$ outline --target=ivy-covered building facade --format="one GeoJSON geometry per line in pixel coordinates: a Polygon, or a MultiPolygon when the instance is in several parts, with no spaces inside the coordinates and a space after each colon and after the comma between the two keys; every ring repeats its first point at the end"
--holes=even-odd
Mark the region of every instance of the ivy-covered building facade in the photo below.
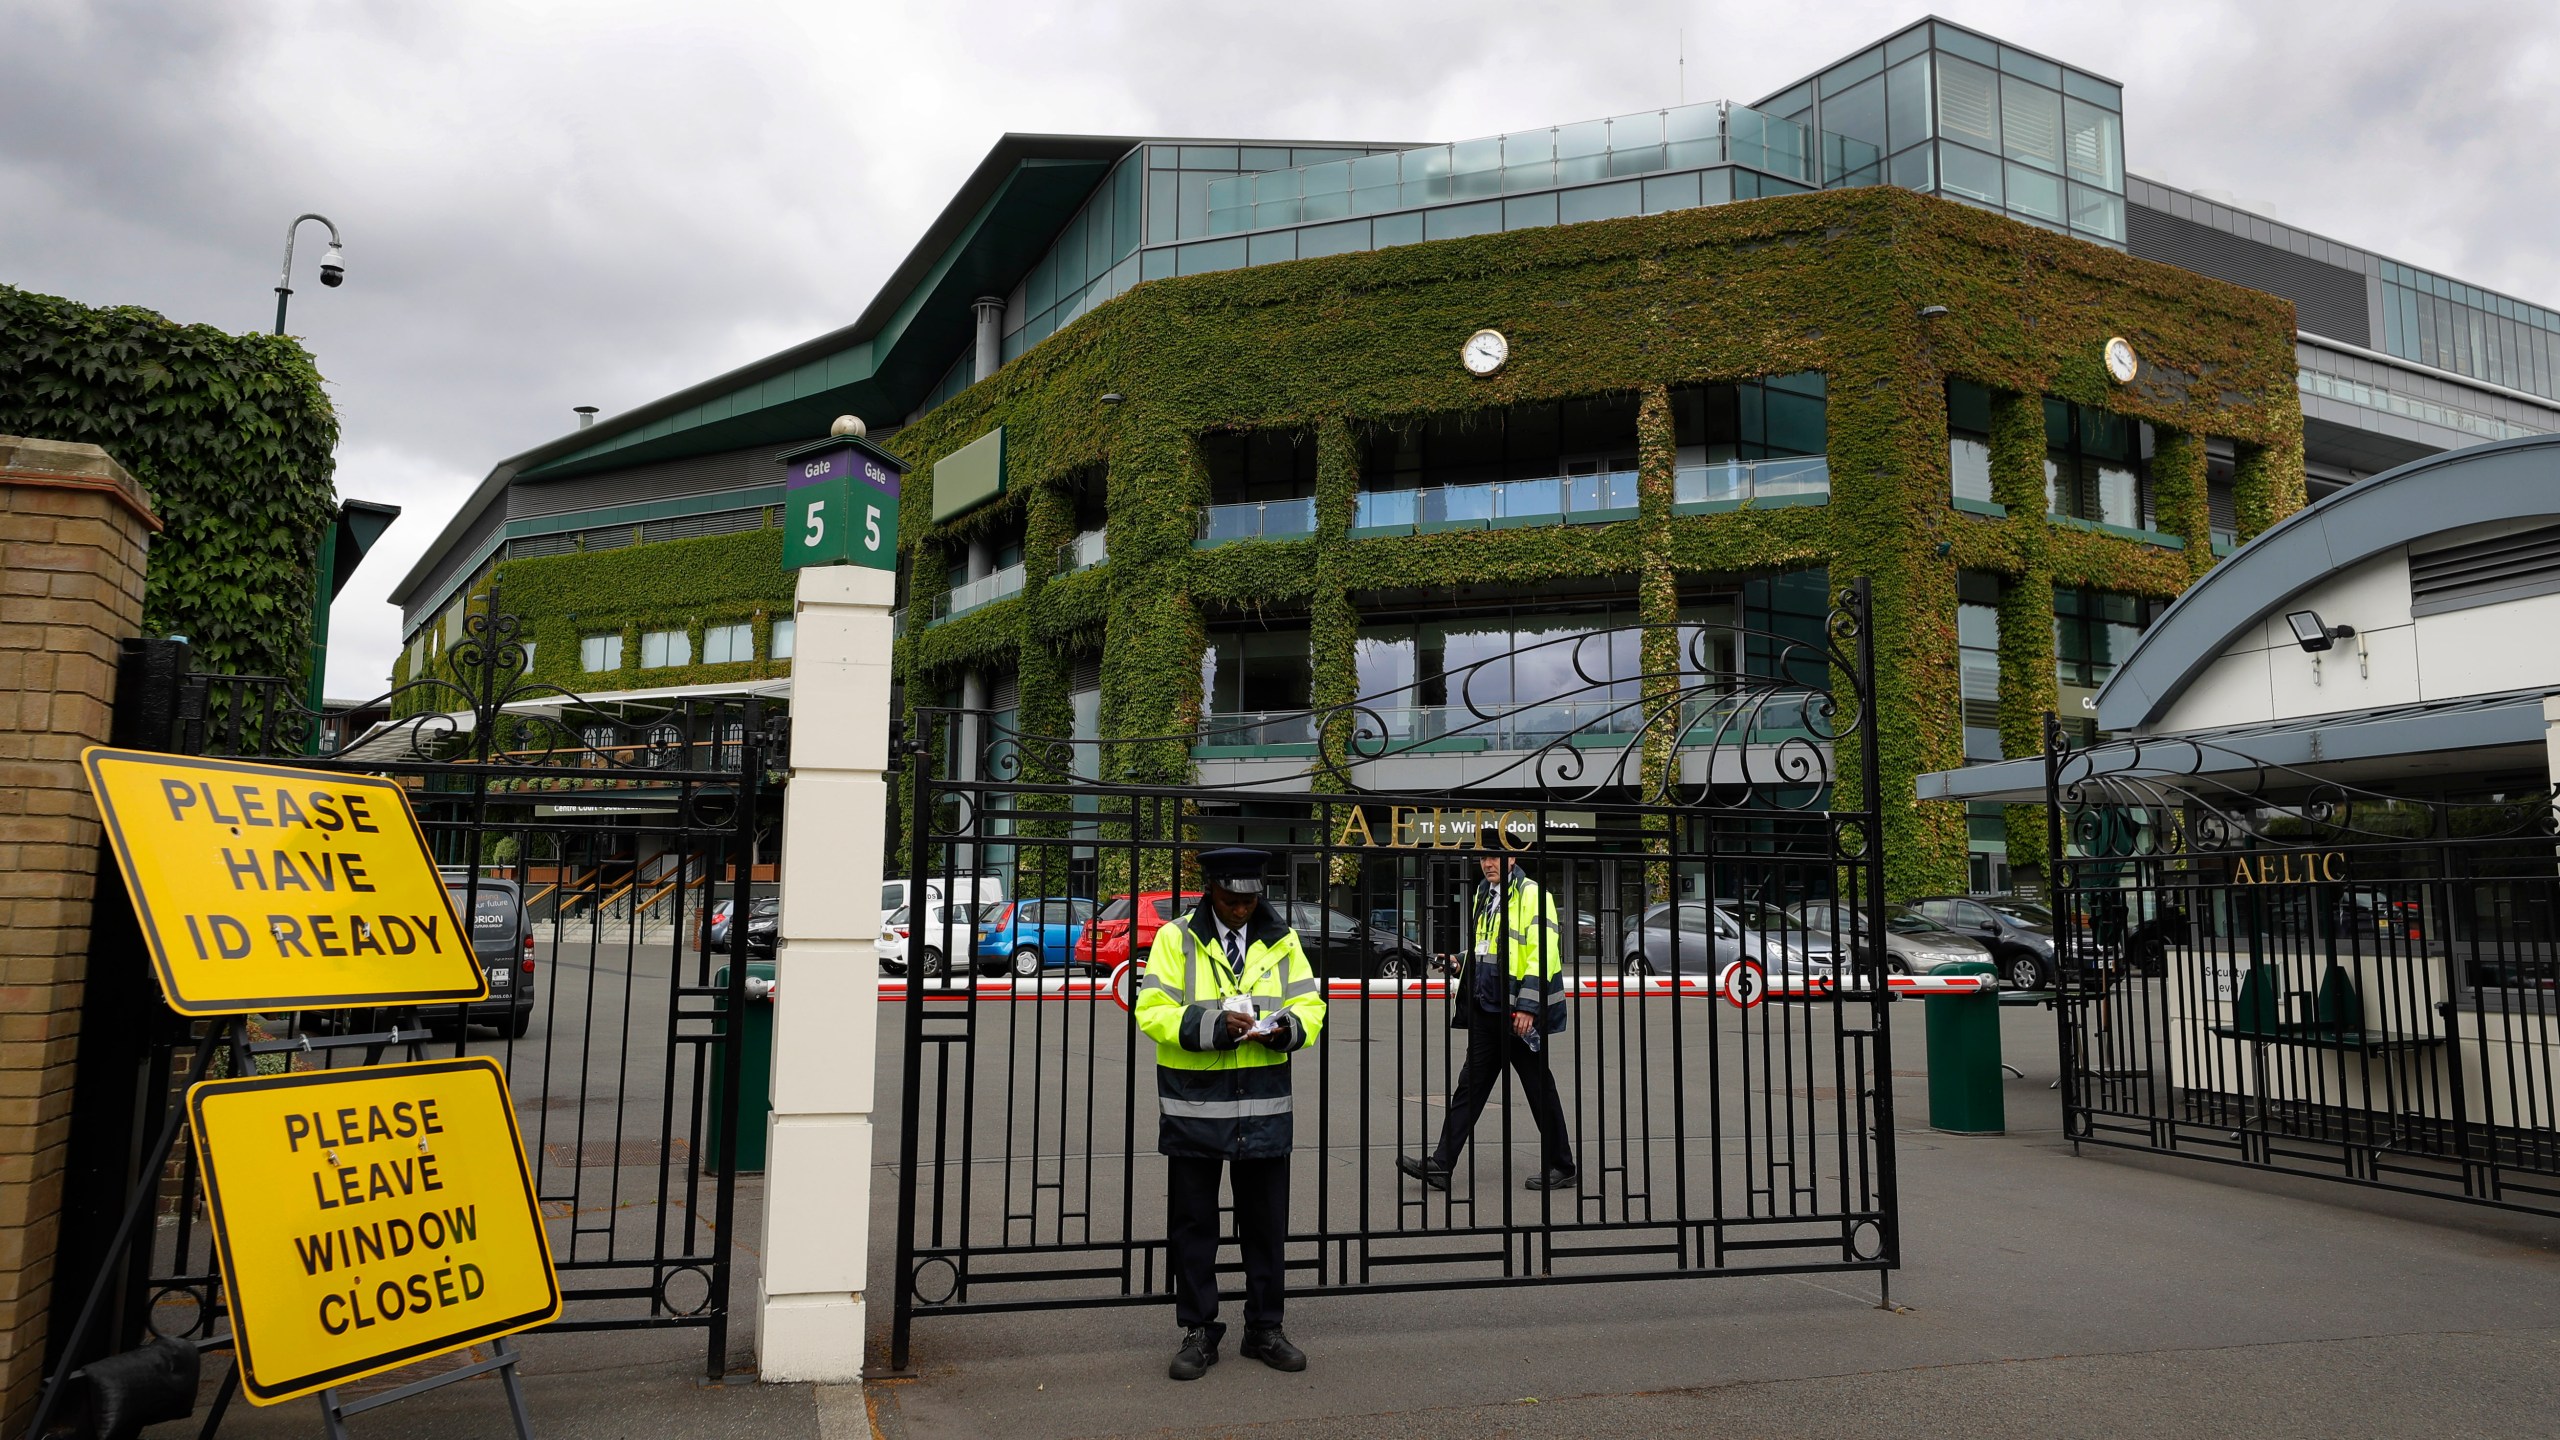
{"type": "MultiPolygon", "coordinates": [[[[430,664],[492,582],[535,639],[535,676],[578,691],[635,697],[788,686],[790,579],[780,567],[778,452],[851,412],[907,464],[899,663],[910,701],[994,709],[1029,733],[1186,738],[1116,752],[1120,777],[1302,785],[1323,707],[1393,691],[1383,722],[1406,739],[1448,722],[1432,678],[1474,665],[1475,701],[1537,710],[1556,678],[1500,658],[1570,632],[1817,626],[1834,582],[1861,575],[1874,584],[1881,753],[1896,890],[1996,889],[2042,858],[2039,818],[1909,798],[1916,775],[2036,750],[2048,709],[2087,729],[2093,692],[2153,613],[2226,553],[2326,488],[2464,439],[2463,426],[2542,424],[2533,392],[2388,354],[2419,322],[2313,337],[2296,314],[2306,295],[2341,329],[2348,266],[2261,226],[2242,236],[2122,170],[2122,94],[2102,78],[1942,22],[1923,22],[1752,106],[1714,103],[1438,146],[1007,136],[854,325],[502,463],[395,594],[410,620],[403,673],[430,664]],[[2184,247],[2182,265],[2140,253],[2163,233],[2184,247]]],[[[1528,723],[1475,733],[1489,752],[1552,738],[1528,723]]],[[[2377,266],[2358,280],[2377,314],[2397,284],[2377,266]]],[[[1442,784],[1467,762],[1414,756],[1442,784]]]]}

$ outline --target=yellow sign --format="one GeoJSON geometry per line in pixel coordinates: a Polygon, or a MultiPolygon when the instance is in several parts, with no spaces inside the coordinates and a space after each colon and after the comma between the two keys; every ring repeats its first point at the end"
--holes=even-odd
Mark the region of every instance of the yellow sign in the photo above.
{"type": "Polygon", "coordinates": [[[82,754],[113,850],[132,896],[169,1006],[190,1016],[416,1001],[474,1001],[487,996],[486,979],[401,787],[387,780],[263,764],[91,747],[82,754]]]}
{"type": "Polygon", "coordinates": [[[255,1404],[271,1404],[545,1323],[560,1313],[559,1289],[502,1069],[486,1056],[201,1082],[188,1091],[192,1129],[233,1320],[243,1390],[255,1404]]]}

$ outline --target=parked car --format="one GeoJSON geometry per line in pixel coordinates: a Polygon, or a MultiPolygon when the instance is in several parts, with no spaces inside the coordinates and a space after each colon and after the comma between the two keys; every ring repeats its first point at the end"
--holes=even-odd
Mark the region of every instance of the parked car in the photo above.
{"type": "Polygon", "coordinates": [[[979,944],[986,925],[979,916],[991,916],[1001,905],[981,905],[975,911],[929,899],[919,915],[913,905],[892,913],[892,924],[884,924],[884,938],[894,924],[900,941],[894,950],[885,944],[874,947],[884,973],[907,974],[912,960],[915,970],[925,977],[943,977],[950,971],[950,956],[968,956],[971,971],[1002,966],[1002,956],[990,962],[979,954],[979,944]]]}
{"type": "Polygon", "coordinates": [[[2053,915],[2042,906],[2008,897],[1974,897],[1944,896],[1917,898],[1910,905],[1926,917],[1958,933],[1976,939],[1987,947],[2006,987],[2018,990],[2044,990],[2058,983],[2053,915]]]}
{"type": "Polygon", "coordinates": [[[1197,906],[1201,897],[1196,893],[1175,894],[1167,891],[1150,891],[1133,896],[1123,895],[1105,904],[1088,926],[1088,944],[1097,966],[1108,972],[1135,955],[1142,961],[1162,923],[1197,906]]]}
{"type": "MultiPolygon", "coordinates": [[[[1909,906],[1889,905],[1885,907],[1883,963],[1888,974],[1928,975],[1956,961],[1982,961],[1992,958],[1982,943],[1946,928],[1909,906]]],[[[1855,946],[1862,958],[1873,958],[1875,948],[1869,940],[1868,917],[1863,908],[1829,900],[1800,903],[1789,912],[1827,942],[1835,936],[1855,946]]]]}
{"type": "Polygon", "coordinates": [[[1274,902],[1286,921],[1296,930],[1316,975],[1329,978],[1418,978],[1427,972],[1428,958],[1393,929],[1361,924],[1345,912],[1305,902],[1274,902]]]}
{"type": "MultiPolygon", "coordinates": [[[[963,874],[950,877],[952,890],[970,909],[1007,900],[1005,881],[1001,876],[963,874]]],[[[881,905],[884,926],[891,911],[911,906],[911,880],[906,875],[883,879],[881,905]]],[[[944,876],[934,875],[927,878],[924,888],[938,899],[945,894],[944,876]]]]}
{"type": "MultiPolygon", "coordinates": [[[[751,956],[760,947],[770,957],[779,905],[778,895],[752,896],[749,906],[749,942],[751,956]],[[760,942],[757,932],[760,927],[762,933],[760,942]]],[[[731,953],[733,940],[732,901],[724,898],[713,901],[707,920],[707,947],[717,953],[731,953]]]]}
{"type": "Polygon", "coordinates": [[[520,1039],[529,1033],[535,1003],[533,937],[524,913],[516,881],[483,876],[474,882],[447,873],[445,885],[457,913],[469,916],[474,954],[487,976],[489,995],[485,1000],[463,1004],[420,1006],[416,1016],[421,1023],[438,1028],[460,1023],[494,1026],[520,1039]]]}
{"type": "Polygon", "coordinates": [[[1793,932],[1748,930],[1718,906],[1699,899],[1658,903],[1646,909],[1620,940],[1621,972],[1630,979],[1659,975],[1714,976],[1735,959],[1750,959],[1769,972],[1800,976],[1828,976],[1832,970],[1831,960],[1789,940],[1793,932]]]}
{"type": "Polygon", "coordinates": [[[909,929],[909,907],[902,906],[884,917],[875,946],[875,954],[884,973],[904,973],[909,929]]]}
{"type": "Polygon", "coordinates": [[[988,922],[977,947],[980,969],[995,960],[1020,977],[1037,977],[1049,969],[1091,965],[1090,958],[1077,954],[1077,946],[1097,908],[1093,900],[1081,898],[1052,898],[999,902],[987,907],[988,922]]]}

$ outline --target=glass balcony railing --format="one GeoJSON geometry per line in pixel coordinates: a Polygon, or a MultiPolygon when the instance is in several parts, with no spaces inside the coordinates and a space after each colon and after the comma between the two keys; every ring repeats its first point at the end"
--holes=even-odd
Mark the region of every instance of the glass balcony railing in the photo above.
{"type": "Polygon", "coordinates": [[[936,621],[953,618],[1022,593],[1025,580],[1024,566],[1018,563],[999,570],[976,581],[953,587],[946,597],[936,601],[932,611],[932,619],[936,621]]]}
{"type": "Polygon", "coordinates": [[[1218,746],[1306,745],[1317,740],[1315,717],[1306,710],[1219,713],[1203,716],[1199,740],[1201,744],[1218,746]]]}
{"type": "Polygon", "coordinates": [[[1804,126],[1728,102],[1704,103],[1216,180],[1207,187],[1208,225],[1212,235],[1357,217],[1728,164],[1740,165],[1813,187],[1822,184],[1816,161],[1854,183],[1874,183],[1880,152],[1872,145],[1835,135],[1813,136],[1804,126]]]}
{"type": "Polygon", "coordinates": [[[1097,529],[1080,533],[1062,548],[1058,574],[1063,576],[1091,569],[1105,562],[1108,557],[1107,536],[1105,530],[1097,529]]]}
{"type": "Polygon", "coordinates": [[[1202,547],[1259,539],[1285,539],[1312,536],[1316,529],[1314,498],[1308,498],[1207,506],[1203,512],[1194,545],[1202,547]]]}
{"type": "Polygon", "coordinates": [[[1681,466],[1675,471],[1674,502],[1679,506],[1745,502],[1783,497],[1827,497],[1830,488],[1826,456],[1803,456],[1753,461],[1733,460],[1681,466]]]}
{"type": "Polygon", "coordinates": [[[1567,523],[1597,523],[1630,517],[1638,506],[1636,474],[1632,470],[1465,485],[1424,487],[1410,490],[1362,492],[1355,500],[1354,530],[1386,532],[1567,523]]]}

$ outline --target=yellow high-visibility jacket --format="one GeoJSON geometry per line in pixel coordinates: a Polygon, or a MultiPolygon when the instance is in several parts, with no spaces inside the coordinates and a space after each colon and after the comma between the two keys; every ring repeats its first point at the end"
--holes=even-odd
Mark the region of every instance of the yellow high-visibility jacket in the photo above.
{"type": "Polygon", "coordinates": [[[1480,894],[1476,903],[1475,944],[1478,964],[1490,955],[1503,967],[1510,1010],[1536,1017],[1541,1032],[1552,1034],[1566,1028],[1563,974],[1563,936],[1554,904],[1537,882],[1513,869],[1498,896],[1480,894]]]}
{"type": "Polygon", "coordinates": [[[1289,1056],[1313,1042],[1322,1029],[1326,1009],[1320,986],[1296,933],[1264,903],[1247,923],[1244,970],[1232,971],[1206,897],[1193,913],[1167,922],[1154,938],[1133,1008],[1138,1028],[1156,1043],[1160,1120],[1159,1151],[1167,1155],[1255,1159],[1287,1156],[1293,1141],[1289,1056]],[[1226,1036],[1222,1002],[1237,995],[1252,997],[1257,1017],[1277,1015],[1285,1034],[1281,1046],[1226,1036]]]}

